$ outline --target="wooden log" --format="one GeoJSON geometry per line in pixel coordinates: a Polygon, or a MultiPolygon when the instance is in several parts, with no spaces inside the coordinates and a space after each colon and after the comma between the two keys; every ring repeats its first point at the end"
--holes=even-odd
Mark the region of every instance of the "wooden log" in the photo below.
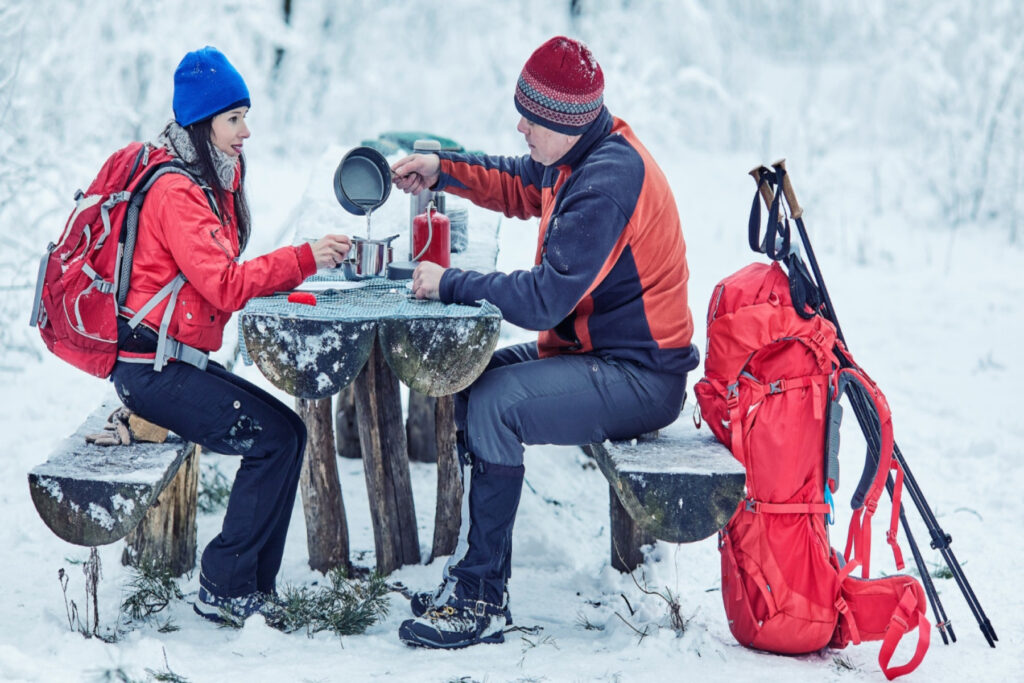
{"type": "Polygon", "coordinates": [[[437,490],[435,514],[435,523],[431,558],[453,554],[457,546],[461,522],[461,505],[464,487],[456,446],[456,434],[454,418],[454,396],[446,396],[435,399],[436,409],[434,422],[436,426],[437,480],[437,490]]]}
{"type": "Polygon", "coordinates": [[[126,546],[122,555],[122,564],[138,567],[156,567],[168,570],[172,576],[181,576],[191,571],[195,566],[197,543],[196,517],[199,474],[200,450],[197,446],[185,459],[171,483],[163,490],[149,509],[141,523],[126,536],[126,546]]]}
{"type": "Polygon", "coordinates": [[[410,388],[409,393],[406,426],[406,432],[410,461],[432,463],[438,461],[438,448],[435,429],[435,413],[437,409],[437,398],[425,395],[410,388]]]}
{"type": "Polygon", "coordinates": [[[745,473],[743,468],[709,431],[699,432],[686,415],[678,419],[652,440],[612,441],[584,446],[584,450],[593,457],[631,518],[656,538],[676,543],[694,542],[714,534],[728,522],[744,495],[745,473]]]}
{"type": "Polygon", "coordinates": [[[339,480],[332,423],[332,400],[328,398],[319,400],[296,399],[296,409],[307,426],[308,438],[300,476],[300,486],[305,517],[310,568],[325,574],[332,569],[342,566],[346,571],[351,568],[349,557],[349,542],[345,509],[339,480]]]}
{"type": "Polygon", "coordinates": [[[125,536],[139,524],[154,501],[177,473],[180,466],[193,451],[194,446],[172,433],[164,443],[142,443],[107,447],[86,443],[85,435],[102,431],[108,417],[120,404],[115,397],[106,401],[86,419],[74,434],[63,441],[45,462],[32,469],[28,475],[30,494],[40,517],[57,536],[71,543],[88,547],[116,542],[125,536]]]}
{"type": "Polygon", "coordinates": [[[385,575],[406,564],[419,563],[419,544],[409,472],[407,448],[398,380],[384,359],[379,347],[376,343],[365,366],[355,381],[355,396],[359,436],[375,540],[376,566],[378,572],[385,575]]]}
{"type": "Polygon", "coordinates": [[[336,401],[335,426],[335,440],[337,456],[345,458],[354,459],[361,459],[355,404],[354,387],[350,384],[342,389],[337,395],[336,401]]]}
{"type": "Polygon", "coordinates": [[[627,573],[632,571],[643,563],[644,559],[642,551],[642,546],[654,543],[655,539],[650,533],[644,530],[635,523],[621,503],[615,489],[609,486],[611,566],[621,572],[627,573]]]}

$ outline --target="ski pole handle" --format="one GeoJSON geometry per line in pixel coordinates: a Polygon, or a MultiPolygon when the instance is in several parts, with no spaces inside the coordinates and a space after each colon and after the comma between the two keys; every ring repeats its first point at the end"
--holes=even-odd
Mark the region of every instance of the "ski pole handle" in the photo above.
{"type": "Polygon", "coordinates": [[[790,208],[790,215],[794,220],[802,217],[802,207],[799,205],[788,174],[785,167],[785,159],[781,159],[771,165],[775,168],[783,170],[782,189],[783,193],[790,208]]]}
{"type": "Polygon", "coordinates": [[[753,177],[767,209],[770,211],[774,198],[772,190],[767,182],[763,183],[761,182],[763,174],[770,173],[772,171],[763,165],[760,165],[748,172],[753,177]]]}

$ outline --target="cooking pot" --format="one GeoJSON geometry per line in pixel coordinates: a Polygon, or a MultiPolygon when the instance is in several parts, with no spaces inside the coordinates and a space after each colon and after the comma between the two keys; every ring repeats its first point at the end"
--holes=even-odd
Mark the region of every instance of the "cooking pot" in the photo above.
{"type": "Polygon", "coordinates": [[[346,279],[355,280],[384,275],[388,266],[393,261],[393,249],[390,242],[399,236],[397,234],[383,239],[371,239],[358,236],[352,236],[350,249],[341,264],[343,268],[346,279]]]}
{"type": "Polygon", "coordinates": [[[334,175],[333,185],[337,199],[346,210],[355,215],[366,215],[386,202],[391,190],[391,170],[389,164],[381,153],[371,147],[361,146],[352,149],[343,157],[334,175]]]}

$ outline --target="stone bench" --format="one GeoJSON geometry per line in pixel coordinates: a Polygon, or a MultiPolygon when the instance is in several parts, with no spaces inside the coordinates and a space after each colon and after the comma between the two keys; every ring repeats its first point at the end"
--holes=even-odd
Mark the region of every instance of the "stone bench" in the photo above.
{"type": "Polygon", "coordinates": [[[745,472],[743,467],[708,429],[697,430],[689,410],[685,410],[675,422],[662,430],[627,441],[608,441],[582,446],[583,450],[594,459],[610,485],[611,564],[621,571],[630,571],[643,562],[640,547],[657,539],[675,543],[689,543],[709,537],[725,526],[745,493],[745,472]]]}
{"type": "Polygon", "coordinates": [[[28,480],[32,500],[41,518],[58,537],[73,544],[89,547],[108,544],[127,538],[122,563],[137,566],[159,566],[179,577],[194,567],[196,552],[196,505],[198,482],[198,449],[171,432],[163,443],[136,442],[129,445],[101,446],[86,442],[85,435],[102,432],[110,414],[121,405],[115,397],[103,402],[74,433],[60,444],[47,460],[29,471],[28,480]]]}

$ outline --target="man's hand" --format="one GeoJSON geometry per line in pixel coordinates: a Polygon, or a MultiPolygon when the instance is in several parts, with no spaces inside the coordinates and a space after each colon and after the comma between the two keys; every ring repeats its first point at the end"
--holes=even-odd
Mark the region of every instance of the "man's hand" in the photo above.
{"type": "Polygon", "coordinates": [[[340,264],[347,254],[351,246],[351,242],[349,236],[338,234],[331,234],[325,236],[311,245],[315,261],[318,268],[335,267],[340,264]]]}
{"type": "Polygon", "coordinates": [[[394,185],[407,193],[417,193],[436,185],[440,177],[440,158],[435,154],[413,154],[400,159],[392,168],[394,185]]]}
{"type": "Polygon", "coordinates": [[[413,273],[412,288],[413,294],[419,299],[428,299],[439,300],[439,283],[446,269],[439,265],[428,261],[424,261],[417,266],[413,273]]]}

